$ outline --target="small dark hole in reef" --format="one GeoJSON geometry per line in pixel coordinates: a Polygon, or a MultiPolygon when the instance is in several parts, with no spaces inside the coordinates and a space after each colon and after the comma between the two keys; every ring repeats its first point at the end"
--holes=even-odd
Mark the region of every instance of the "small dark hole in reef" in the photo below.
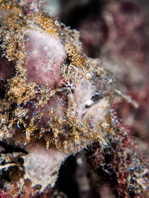
{"type": "Polygon", "coordinates": [[[70,65],[71,61],[69,58],[66,58],[64,62],[65,64],[70,65]]]}
{"type": "Polygon", "coordinates": [[[7,172],[4,168],[4,170],[2,170],[2,173],[3,179],[7,181],[7,182],[11,182],[10,178],[9,177],[8,170],[7,172]]]}
{"type": "Polygon", "coordinates": [[[5,88],[6,80],[1,78],[0,78],[0,99],[4,99],[6,91],[5,92],[5,88]]]}
{"type": "Polygon", "coordinates": [[[21,157],[19,157],[18,161],[21,165],[22,164],[24,163],[24,159],[21,157]]]}
{"type": "Polygon", "coordinates": [[[16,103],[12,103],[11,107],[13,111],[14,110],[17,108],[17,104],[16,103]]]}
{"type": "Polygon", "coordinates": [[[0,146],[4,148],[4,149],[5,150],[0,153],[4,153],[8,154],[6,153],[20,152],[27,154],[29,153],[23,149],[19,147],[14,146],[16,145],[11,145],[2,141],[0,141],[0,146]]]}
{"type": "Polygon", "coordinates": [[[18,166],[16,165],[12,165],[14,166],[10,165],[10,167],[8,162],[8,168],[4,168],[2,171],[3,177],[3,179],[9,182],[16,181],[25,174],[24,173],[24,172],[20,170],[18,166]]]}
{"type": "Polygon", "coordinates": [[[0,99],[4,99],[5,95],[5,90],[4,89],[0,87],[0,99]]]}

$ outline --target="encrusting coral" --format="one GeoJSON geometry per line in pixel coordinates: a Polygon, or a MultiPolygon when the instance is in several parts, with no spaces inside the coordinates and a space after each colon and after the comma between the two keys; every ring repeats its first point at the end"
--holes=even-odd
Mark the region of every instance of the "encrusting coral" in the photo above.
{"type": "MultiPolygon", "coordinates": [[[[81,150],[94,142],[98,142],[100,148],[102,153],[107,152],[103,150],[113,143],[109,142],[110,137],[119,142],[118,146],[119,154],[112,153],[115,164],[110,166],[114,169],[118,169],[117,164],[119,158],[121,163],[125,162],[121,158],[126,159],[125,150],[119,148],[122,134],[117,134],[116,122],[110,108],[113,96],[113,87],[114,81],[112,76],[101,67],[99,59],[92,59],[83,54],[81,44],[79,40],[79,33],[75,30],[71,30],[61,23],[42,12],[29,10],[27,7],[12,3],[11,1],[0,1],[1,24],[0,35],[1,46],[0,51],[1,55],[0,60],[0,145],[1,158],[0,175],[2,179],[5,171],[8,175],[8,179],[2,180],[2,188],[8,195],[22,196],[27,197],[27,191],[33,194],[33,188],[37,187],[36,191],[43,191],[49,184],[53,187],[57,178],[60,166],[66,157],[81,150]],[[3,153],[6,148],[11,146],[11,154],[4,155],[3,153]]],[[[95,155],[96,160],[93,159],[93,167],[98,158],[95,146],[95,154],[91,154],[91,160],[95,155]]],[[[138,188],[143,189],[141,183],[138,188]]],[[[116,176],[120,179],[122,175],[116,176]]]]}

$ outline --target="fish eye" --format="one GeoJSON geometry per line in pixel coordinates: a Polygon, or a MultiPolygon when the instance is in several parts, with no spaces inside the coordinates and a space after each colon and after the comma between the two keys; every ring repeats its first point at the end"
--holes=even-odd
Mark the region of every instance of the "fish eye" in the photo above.
{"type": "Polygon", "coordinates": [[[98,91],[95,93],[96,94],[92,96],[91,100],[93,100],[95,102],[101,99],[103,99],[103,91],[98,91]]]}
{"type": "Polygon", "coordinates": [[[103,98],[103,92],[101,91],[99,91],[95,93],[96,94],[92,96],[91,99],[89,99],[86,101],[85,108],[90,108],[92,105],[96,103],[103,98]]]}

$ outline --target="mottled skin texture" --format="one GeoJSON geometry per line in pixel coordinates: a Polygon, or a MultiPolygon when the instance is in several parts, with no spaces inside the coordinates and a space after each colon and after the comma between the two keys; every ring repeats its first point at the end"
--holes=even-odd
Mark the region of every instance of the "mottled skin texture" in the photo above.
{"type": "Polygon", "coordinates": [[[50,88],[55,87],[59,87],[61,84],[61,80],[62,78],[60,68],[66,57],[66,54],[64,50],[64,47],[59,39],[56,38],[55,35],[49,35],[39,31],[29,30],[28,30],[25,35],[27,40],[25,45],[26,51],[26,58],[24,67],[26,68],[27,72],[27,81],[30,82],[35,82],[40,85],[46,85],[50,87],[50,88]]]}
{"type": "MultiPolygon", "coordinates": [[[[3,25],[1,30],[2,42],[2,52],[5,58],[1,63],[0,72],[2,80],[7,80],[5,86],[7,90],[1,102],[1,140],[20,147],[29,153],[24,156],[24,163],[18,166],[23,166],[24,173],[23,180],[18,181],[18,189],[20,184],[22,186],[20,190],[24,188],[20,182],[24,182],[25,187],[26,178],[30,180],[30,186],[41,185],[42,190],[49,184],[53,186],[57,177],[59,167],[65,158],[72,153],[80,150],[95,140],[101,141],[105,144],[104,134],[112,131],[109,108],[111,100],[112,81],[110,81],[110,77],[99,65],[99,61],[90,59],[81,52],[81,45],[78,39],[78,33],[71,31],[67,28],[62,28],[60,23],[54,20],[50,17],[40,13],[29,13],[14,6],[8,13],[7,17],[4,18],[3,25]],[[15,69],[15,74],[10,69],[10,74],[5,75],[5,67],[15,69]],[[37,154],[39,151],[39,159],[37,154]]],[[[19,192],[12,190],[14,194],[19,192]]],[[[6,9],[4,4],[3,12],[6,9]]]]}
{"type": "MultiPolygon", "coordinates": [[[[0,165],[2,172],[7,170],[7,175],[11,178],[10,182],[6,181],[2,175],[5,194],[17,195],[19,191],[22,197],[26,197],[33,196],[35,191],[43,191],[47,184],[53,186],[57,177],[60,165],[68,155],[79,151],[90,144],[87,155],[89,163],[97,174],[96,177],[104,176],[105,183],[110,185],[111,189],[107,192],[108,196],[115,194],[123,198],[140,194],[147,186],[146,176],[148,171],[146,167],[135,155],[128,139],[128,135],[126,129],[121,126],[117,126],[118,120],[111,112],[110,106],[111,100],[111,95],[113,95],[112,78],[99,65],[99,60],[90,59],[83,54],[81,44],[79,41],[79,33],[68,28],[54,20],[45,14],[36,12],[32,13],[27,7],[21,9],[8,3],[2,5],[1,9],[3,25],[1,29],[2,48],[2,52],[5,57],[1,63],[0,70],[2,86],[0,92],[4,91],[2,99],[0,101],[0,114],[1,118],[0,127],[0,137],[3,142],[18,146],[22,150],[17,153],[11,151],[11,155],[3,146],[2,148],[5,152],[0,159],[4,160],[0,165]],[[5,68],[11,68],[11,64],[16,71],[5,74],[5,68]],[[17,168],[17,175],[10,169],[17,168]],[[24,161],[19,158],[23,157],[24,161]],[[94,147],[94,140],[96,143],[94,147]]],[[[99,195],[103,196],[102,191],[99,195]]]]}

